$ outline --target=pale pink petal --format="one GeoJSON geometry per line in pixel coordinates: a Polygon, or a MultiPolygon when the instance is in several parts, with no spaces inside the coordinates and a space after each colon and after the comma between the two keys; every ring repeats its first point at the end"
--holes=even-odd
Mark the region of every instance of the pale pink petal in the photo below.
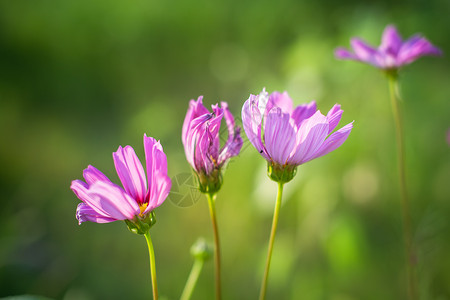
{"type": "Polygon", "coordinates": [[[262,116],[258,107],[258,96],[254,95],[250,95],[249,99],[244,103],[242,110],[242,119],[244,130],[248,138],[248,139],[257,150],[259,152],[267,159],[269,159],[265,151],[261,138],[261,130],[262,116]]]}
{"type": "Polygon", "coordinates": [[[330,134],[336,127],[340,121],[343,111],[341,108],[342,107],[338,104],[335,104],[332,108],[328,113],[327,116],[327,120],[329,124],[329,130],[328,134],[330,134]]]}
{"type": "Polygon", "coordinates": [[[325,141],[321,147],[311,159],[313,159],[324,155],[329,153],[329,152],[333,151],[342,145],[348,137],[353,127],[353,122],[346,125],[340,129],[329,136],[325,141]]]}
{"type": "Polygon", "coordinates": [[[134,150],[131,146],[126,146],[124,149],[120,146],[117,151],[113,153],[114,161],[117,173],[121,181],[124,188],[130,196],[132,196],[139,203],[143,203],[147,192],[147,184],[143,167],[136,154],[134,150]]]}
{"type": "Polygon", "coordinates": [[[302,125],[298,128],[296,142],[297,147],[293,150],[290,158],[289,159],[289,163],[295,165],[299,165],[309,160],[316,152],[320,147],[328,134],[329,129],[329,125],[326,117],[319,112],[321,111],[317,111],[314,115],[302,123],[302,125]]]}
{"type": "Polygon", "coordinates": [[[295,146],[295,138],[296,134],[293,126],[295,126],[291,120],[289,114],[285,113],[282,113],[280,108],[274,108],[268,115],[266,121],[264,133],[264,139],[265,147],[271,159],[281,165],[285,164],[287,161],[291,152],[295,146]]]}
{"type": "Polygon", "coordinates": [[[265,113],[266,117],[268,113],[274,108],[280,108],[283,113],[286,113],[291,114],[293,109],[293,105],[292,100],[289,96],[287,92],[280,93],[276,91],[272,93],[271,93],[268,100],[265,111],[265,113]]]}
{"type": "Polygon", "coordinates": [[[297,127],[300,127],[301,123],[305,120],[311,117],[317,110],[316,102],[315,101],[311,101],[310,103],[302,105],[297,106],[294,110],[291,116],[291,117],[294,121],[297,127]]]}

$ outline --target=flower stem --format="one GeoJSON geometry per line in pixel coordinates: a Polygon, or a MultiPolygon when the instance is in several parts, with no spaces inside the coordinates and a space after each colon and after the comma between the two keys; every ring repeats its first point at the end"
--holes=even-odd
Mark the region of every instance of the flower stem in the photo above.
{"type": "Polygon", "coordinates": [[[150,232],[149,231],[143,235],[145,236],[147,243],[149,252],[150,264],[151,276],[152,286],[153,296],[153,300],[157,300],[158,299],[157,280],[156,274],[155,259],[154,251],[152,241],[150,236],[150,232]]]}
{"type": "Polygon", "coordinates": [[[395,123],[397,146],[398,168],[400,184],[401,200],[402,216],[404,236],[408,285],[408,293],[409,299],[413,300],[417,299],[415,273],[415,255],[412,242],[411,223],[410,209],[406,183],[405,158],[405,149],[403,131],[403,125],[398,94],[398,82],[396,74],[388,74],[389,83],[389,87],[392,109],[395,123]]]}
{"type": "Polygon", "coordinates": [[[215,272],[215,278],[216,296],[216,300],[221,300],[221,278],[220,273],[221,275],[220,268],[220,246],[219,239],[217,222],[215,208],[215,204],[216,194],[207,193],[206,196],[208,200],[210,215],[213,229],[214,237],[214,243],[215,245],[214,250],[215,272]]]}
{"type": "Polygon", "coordinates": [[[283,189],[283,183],[278,182],[278,189],[273,218],[272,226],[269,243],[268,249],[268,253],[266,263],[263,279],[261,287],[260,295],[259,299],[261,300],[265,299],[267,286],[268,276],[270,265],[273,247],[276,232],[279,215],[281,204],[282,195],[283,189]]]}
{"type": "Polygon", "coordinates": [[[191,297],[196,284],[202,269],[204,262],[204,260],[200,259],[195,259],[194,263],[182,294],[180,300],[189,300],[191,297]]]}

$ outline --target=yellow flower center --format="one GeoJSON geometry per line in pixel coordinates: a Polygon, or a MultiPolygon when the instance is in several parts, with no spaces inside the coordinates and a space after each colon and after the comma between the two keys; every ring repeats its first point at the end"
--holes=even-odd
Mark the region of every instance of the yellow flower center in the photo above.
{"type": "Polygon", "coordinates": [[[139,215],[140,217],[144,217],[144,212],[148,205],[148,203],[144,203],[139,205],[140,209],[140,213],[139,215]]]}

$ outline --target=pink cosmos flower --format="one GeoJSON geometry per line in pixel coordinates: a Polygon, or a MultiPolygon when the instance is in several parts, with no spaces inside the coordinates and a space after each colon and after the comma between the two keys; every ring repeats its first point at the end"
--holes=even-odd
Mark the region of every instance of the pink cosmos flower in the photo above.
{"type": "Polygon", "coordinates": [[[354,52],[351,52],[344,48],[337,48],[335,51],[335,56],[339,59],[346,59],[355,60],[370,64],[378,68],[386,70],[393,69],[397,69],[403,66],[411,63],[420,57],[429,55],[438,56],[442,54],[441,50],[433,45],[426,39],[420,35],[416,35],[403,42],[402,38],[394,26],[390,25],[386,27],[382,36],[382,40],[381,45],[377,48],[373,48],[358,38],[351,38],[351,45],[354,52]]]}
{"type": "Polygon", "coordinates": [[[297,166],[324,155],[336,149],[342,145],[352,130],[352,122],[333,133],[341,118],[343,111],[336,103],[326,116],[317,110],[315,100],[308,104],[297,106],[294,110],[292,101],[287,92],[282,93],[276,92],[269,95],[264,89],[259,95],[250,95],[249,99],[245,102],[242,111],[242,118],[244,129],[250,142],[269,163],[269,175],[273,180],[287,182],[293,178],[297,166]]]}
{"type": "Polygon", "coordinates": [[[144,144],[146,161],[147,179],[141,163],[131,146],[119,147],[117,151],[113,153],[113,157],[117,173],[122,183],[123,188],[111,182],[102,172],[90,165],[83,172],[84,181],[78,180],[72,181],[71,188],[78,198],[82,201],[77,208],[76,216],[80,224],[86,221],[105,223],[122,220],[150,222],[149,217],[154,209],[162,204],[168,195],[171,187],[171,181],[167,174],[167,159],[160,142],[151,137],[144,136],[144,144]]]}
{"type": "Polygon", "coordinates": [[[238,155],[243,143],[240,133],[240,128],[235,125],[235,121],[229,110],[226,102],[221,102],[221,108],[217,104],[212,106],[212,113],[209,112],[202,102],[203,97],[201,96],[196,100],[191,100],[189,106],[184,122],[182,130],[182,140],[184,147],[187,160],[198,176],[201,191],[204,192],[218,190],[221,184],[221,169],[231,157],[238,155]],[[221,148],[219,134],[221,122],[224,116],[228,130],[228,138],[225,144],[221,148]]]}

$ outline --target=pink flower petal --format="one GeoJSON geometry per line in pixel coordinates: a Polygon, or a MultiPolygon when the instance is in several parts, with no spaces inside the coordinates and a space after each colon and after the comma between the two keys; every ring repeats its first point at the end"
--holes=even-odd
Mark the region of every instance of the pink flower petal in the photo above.
{"type": "Polygon", "coordinates": [[[302,105],[297,106],[294,110],[291,116],[295,123],[297,127],[300,127],[301,123],[305,120],[309,118],[313,115],[314,115],[317,110],[316,102],[315,101],[311,101],[310,103],[302,105]]]}
{"type": "Polygon", "coordinates": [[[336,58],[341,59],[347,59],[358,60],[358,57],[353,53],[352,53],[348,50],[342,47],[338,47],[340,48],[335,49],[334,53],[336,57],[336,58]]]}
{"type": "Polygon", "coordinates": [[[83,176],[86,181],[87,184],[90,185],[97,181],[100,181],[111,182],[107,177],[106,175],[105,175],[100,171],[94,167],[90,165],[83,171],[83,176]]]}
{"type": "Polygon", "coordinates": [[[171,186],[171,179],[165,173],[161,172],[156,172],[154,175],[155,178],[157,178],[153,183],[154,189],[152,189],[154,193],[150,195],[150,199],[147,207],[144,212],[144,214],[146,214],[158,207],[164,202],[170,192],[171,186]]]}
{"type": "Polygon", "coordinates": [[[314,115],[302,123],[302,125],[298,128],[296,142],[297,147],[293,151],[289,160],[289,164],[299,165],[309,161],[316,152],[320,147],[328,134],[329,129],[329,125],[327,121],[327,118],[318,111],[314,115]]]}
{"type": "Polygon", "coordinates": [[[385,29],[382,36],[382,42],[379,48],[379,50],[384,51],[382,52],[388,53],[394,56],[396,56],[402,44],[402,39],[400,35],[395,27],[391,25],[388,25],[385,29]]]}
{"type": "Polygon", "coordinates": [[[117,220],[112,218],[106,217],[98,213],[85,203],[79,203],[79,204],[76,211],[76,217],[79,222],[79,226],[83,222],[88,221],[98,223],[107,223],[112,222],[117,220]]]}
{"type": "Polygon", "coordinates": [[[313,159],[327,154],[332,151],[333,151],[342,145],[348,137],[353,127],[353,122],[346,125],[340,129],[329,136],[325,141],[321,147],[311,159],[313,159]]]}
{"type": "Polygon", "coordinates": [[[340,121],[343,111],[341,108],[341,106],[339,104],[335,104],[332,108],[328,113],[327,115],[327,119],[329,124],[329,130],[328,134],[330,134],[336,127],[340,121]]]}
{"type": "Polygon", "coordinates": [[[254,95],[250,95],[249,99],[244,103],[242,110],[242,119],[244,130],[248,138],[248,139],[257,150],[259,152],[267,159],[270,159],[265,153],[264,147],[262,143],[261,136],[261,130],[262,116],[258,107],[258,96],[254,95]]]}
{"type": "Polygon", "coordinates": [[[118,220],[132,219],[140,213],[140,208],[137,202],[131,197],[121,188],[119,186],[101,181],[98,181],[89,187],[88,194],[89,197],[85,199],[85,203],[101,216],[118,220]]]}
{"type": "Polygon", "coordinates": [[[80,180],[73,180],[71,184],[71,189],[75,194],[81,201],[86,202],[85,200],[89,198],[88,191],[89,186],[84,182],[80,180]]]}
{"type": "Polygon", "coordinates": [[[359,60],[373,65],[377,67],[381,67],[380,62],[378,58],[378,53],[376,49],[370,46],[363,41],[357,38],[353,38],[352,40],[351,38],[351,45],[355,54],[359,60]]]}
{"type": "Polygon", "coordinates": [[[266,115],[274,108],[278,107],[279,108],[280,108],[283,113],[286,113],[291,114],[293,109],[293,105],[292,100],[289,96],[287,92],[280,93],[275,91],[275,92],[271,93],[265,110],[266,115]]]}
{"type": "Polygon", "coordinates": [[[202,101],[203,97],[204,96],[199,96],[197,100],[198,101],[192,100],[190,102],[189,107],[183,124],[182,133],[182,139],[184,144],[186,142],[185,141],[187,137],[191,122],[198,117],[205,114],[208,114],[209,112],[204,106],[202,101]]]}
{"type": "Polygon", "coordinates": [[[416,35],[406,41],[402,46],[399,52],[398,57],[398,64],[401,65],[408,64],[416,60],[422,56],[432,55],[433,56],[439,56],[443,54],[440,49],[434,46],[426,39],[420,36],[416,35]]]}
{"type": "Polygon", "coordinates": [[[166,198],[170,189],[171,182],[169,177],[167,175],[167,159],[162,147],[154,138],[144,135],[144,143],[146,162],[147,171],[148,177],[148,186],[149,188],[147,197],[148,201],[147,211],[151,211],[156,207],[162,204],[166,198]],[[169,187],[166,195],[166,190],[162,191],[161,188],[162,183],[169,187]]]}
{"type": "Polygon", "coordinates": [[[268,115],[266,121],[264,132],[264,143],[268,153],[269,153],[272,160],[282,165],[286,163],[292,150],[295,146],[295,133],[293,121],[291,121],[290,115],[286,113],[282,113],[280,108],[274,108],[268,115]]]}
{"type": "Polygon", "coordinates": [[[113,153],[114,161],[117,173],[121,181],[124,188],[127,192],[129,194],[140,203],[144,202],[147,191],[147,184],[145,175],[144,170],[141,163],[136,155],[134,149],[130,146],[126,146],[124,149],[120,146],[117,151],[113,153]]]}

